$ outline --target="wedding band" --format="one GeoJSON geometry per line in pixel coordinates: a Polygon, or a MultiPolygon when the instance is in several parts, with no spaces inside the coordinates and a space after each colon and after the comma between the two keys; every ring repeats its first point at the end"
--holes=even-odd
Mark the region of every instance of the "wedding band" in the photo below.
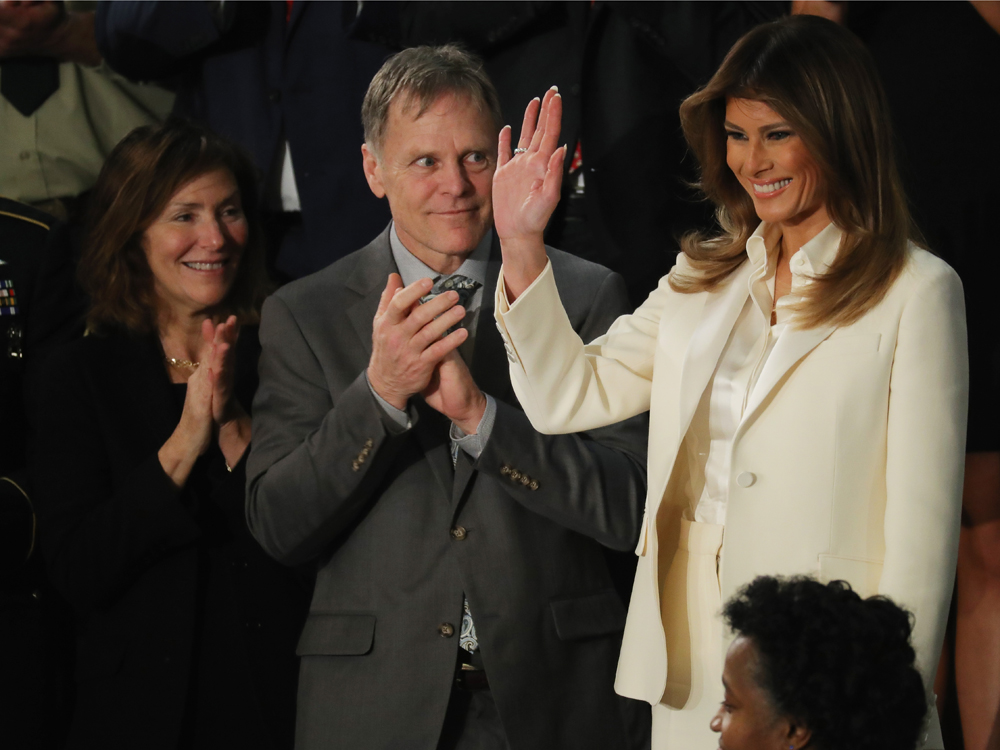
{"type": "Polygon", "coordinates": [[[521,153],[525,153],[529,150],[526,148],[515,148],[513,153],[516,155],[521,153]]]}

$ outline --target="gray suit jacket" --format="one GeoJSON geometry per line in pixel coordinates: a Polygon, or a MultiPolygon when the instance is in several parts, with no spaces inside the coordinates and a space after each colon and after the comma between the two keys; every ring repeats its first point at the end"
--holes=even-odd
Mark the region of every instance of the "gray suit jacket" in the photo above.
{"type": "MultiPolygon", "coordinates": [[[[504,346],[493,321],[492,300],[501,261],[495,240],[476,338],[472,372],[479,386],[498,401],[493,434],[476,462],[462,452],[454,470],[449,452],[449,422],[418,398],[410,399],[411,429],[401,429],[382,413],[366,382],[373,319],[388,273],[395,271],[386,230],[369,245],[313,275],[283,287],[265,303],[261,328],[260,385],[254,403],[254,436],[248,464],[247,520],[254,535],[270,554],[289,565],[313,561],[319,569],[310,614],[297,649],[301,657],[297,734],[298,748],[436,748],[454,676],[464,593],[470,604],[490,685],[512,750],[532,748],[624,748],[641,729],[643,708],[613,695],[613,682],[626,611],[602,546],[631,551],[638,536],[644,503],[646,422],[642,417],[587,435],[544,436],[533,431],[511,389],[504,346]]],[[[602,334],[628,303],[621,278],[602,267],[550,249],[554,270],[569,316],[584,340],[602,334]]]]}

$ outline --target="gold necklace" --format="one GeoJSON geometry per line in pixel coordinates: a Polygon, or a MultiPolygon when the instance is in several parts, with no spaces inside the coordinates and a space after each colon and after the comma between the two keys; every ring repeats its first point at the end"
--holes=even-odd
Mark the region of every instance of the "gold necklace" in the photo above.
{"type": "Polygon", "coordinates": [[[183,359],[180,359],[167,356],[165,359],[168,364],[174,367],[188,369],[198,369],[200,362],[183,359]]]}

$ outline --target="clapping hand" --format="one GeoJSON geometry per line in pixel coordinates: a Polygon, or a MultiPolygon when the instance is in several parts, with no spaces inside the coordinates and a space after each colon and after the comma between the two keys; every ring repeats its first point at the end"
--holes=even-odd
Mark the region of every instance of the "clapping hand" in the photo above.
{"type": "Polygon", "coordinates": [[[203,322],[202,335],[209,352],[207,360],[208,371],[212,389],[212,419],[218,435],[219,446],[224,456],[227,467],[234,467],[245,451],[250,441],[251,429],[250,418],[234,395],[235,356],[239,327],[235,316],[230,316],[227,320],[216,325],[209,320],[203,322]]]}
{"type": "Polygon", "coordinates": [[[214,326],[211,320],[204,320],[202,327],[202,335],[209,352],[207,362],[203,360],[209,369],[212,386],[212,415],[215,425],[220,427],[245,413],[233,396],[233,388],[235,365],[235,347],[239,332],[239,327],[235,316],[231,316],[224,322],[214,326]]]}
{"type": "Polygon", "coordinates": [[[213,410],[213,393],[214,387],[211,368],[207,365],[212,355],[211,339],[202,344],[198,358],[201,363],[188,378],[186,395],[179,422],[171,435],[158,452],[159,461],[165,472],[177,487],[183,487],[198,457],[205,453],[211,443],[214,429],[213,410]]]}
{"type": "Polygon", "coordinates": [[[468,367],[457,351],[451,350],[435,369],[429,383],[422,393],[427,404],[448,418],[468,435],[476,433],[486,409],[486,398],[473,379],[468,367]]]}
{"type": "Polygon", "coordinates": [[[200,365],[191,375],[187,382],[187,391],[180,421],[171,436],[159,451],[160,462],[166,472],[179,488],[184,485],[197,458],[207,450],[214,434],[218,435],[219,446],[229,467],[235,466],[249,444],[251,427],[250,418],[233,395],[235,360],[235,346],[238,336],[238,324],[235,316],[230,316],[225,322],[215,325],[209,318],[202,322],[203,341],[199,356],[200,365]]]}
{"type": "Polygon", "coordinates": [[[394,407],[402,410],[406,408],[409,397],[426,389],[439,362],[467,338],[468,332],[462,328],[445,335],[449,329],[462,321],[465,314],[464,308],[458,305],[459,295],[453,291],[444,292],[423,305],[418,301],[432,289],[431,279],[421,279],[404,288],[398,274],[390,274],[374,319],[372,339],[372,354],[367,372],[370,385],[379,396],[394,407]]]}
{"type": "Polygon", "coordinates": [[[509,126],[504,127],[499,136],[498,165],[493,181],[494,221],[503,252],[504,274],[509,298],[516,298],[544,269],[546,262],[543,235],[547,223],[559,200],[566,147],[557,148],[561,128],[562,100],[554,87],[546,92],[542,100],[533,99],[526,108],[517,150],[511,154],[511,130],[509,126]]]}

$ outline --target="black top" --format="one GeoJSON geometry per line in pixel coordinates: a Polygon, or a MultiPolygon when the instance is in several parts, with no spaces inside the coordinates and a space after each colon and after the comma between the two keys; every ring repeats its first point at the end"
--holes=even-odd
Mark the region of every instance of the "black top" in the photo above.
{"type": "MultiPolygon", "coordinates": [[[[53,356],[43,375],[33,466],[42,543],[54,583],[74,606],[77,635],[77,697],[69,748],[117,748],[286,748],[292,747],[297,666],[294,650],[307,603],[307,591],[293,571],[271,561],[250,536],[244,520],[244,460],[228,471],[216,445],[200,458],[184,488],[178,491],[159,464],[157,452],[179,422],[186,386],[171,386],[157,338],[115,333],[78,340],[53,356]]],[[[236,397],[248,409],[256,386],[257,330],[244,328],[237,349],[236,397]]]]}

